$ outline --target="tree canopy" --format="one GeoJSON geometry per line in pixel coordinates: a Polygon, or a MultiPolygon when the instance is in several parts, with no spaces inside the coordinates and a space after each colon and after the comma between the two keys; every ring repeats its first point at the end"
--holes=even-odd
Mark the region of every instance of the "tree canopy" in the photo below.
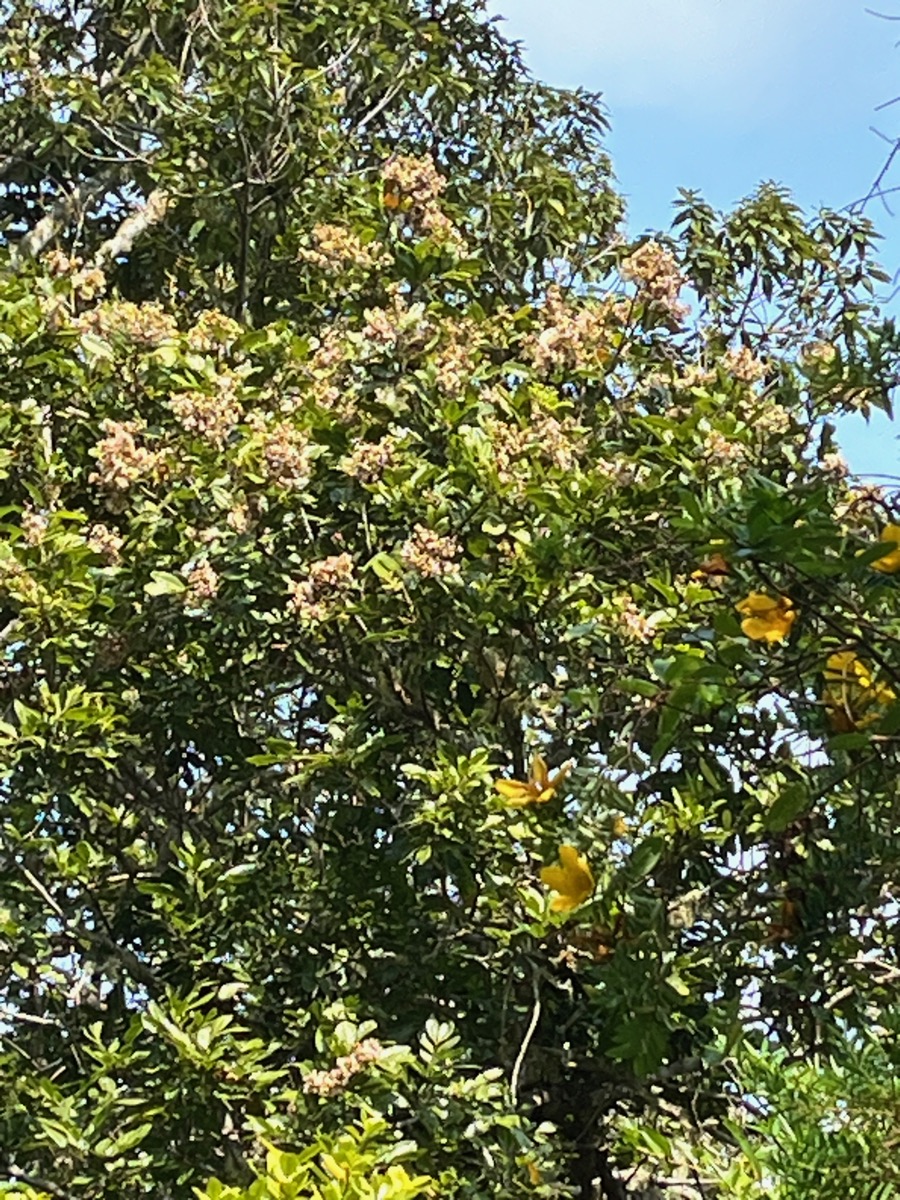
{"type": "Polygon", "coordinates": [[[599,97],[540,86],[474,0],[42,3],[6,0],[0,135],[0,526],[0,1190],[28,1197],[232,1200],[703,1196],[797,1200],[821,1167],[842,1197],[894,1186],[888,1162],[857,1136],[874,1108],[897,1134],[884,1079],[897,1061],[897,948],[900,514],[894,492],[855,484],[834,443],[833,416],[891,405],[900,341],[876,303],[875,233],[863,216],[802,212],[771,183],[726,214],[682,192],[670,231],[629,239],[602,140],[606,123],[599,97]]]}

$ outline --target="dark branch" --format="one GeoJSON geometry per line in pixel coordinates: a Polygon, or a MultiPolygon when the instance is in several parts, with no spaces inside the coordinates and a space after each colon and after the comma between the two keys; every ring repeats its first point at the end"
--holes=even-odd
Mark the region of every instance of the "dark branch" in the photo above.
{"type": "Polygon", "coordinates": [[[63,1188],[49,1180],[29,1174],[14,1165],[10,1165],[4,1168],[0,1168],[0,1172],[10,1180],[20,1183],[58,1198],[58,1200],[74,1200],[73,1195],[63,1188]]]}

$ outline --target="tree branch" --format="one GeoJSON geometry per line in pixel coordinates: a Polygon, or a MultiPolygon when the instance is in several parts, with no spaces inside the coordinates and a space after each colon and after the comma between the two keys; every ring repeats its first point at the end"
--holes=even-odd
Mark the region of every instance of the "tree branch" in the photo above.
{"type": "Polygon", "coordinates": [[[22,1183],[57,1198],[57,1200],[74,1200],[73,1196],[63,1188],[49,1180],[29,1174],[14,1165],[10,1165],[0,1170],[7,1178],[15,1182],[22,1183]]]}
{"type": "Polygon", "coordinates": [[[168,209],[170,202],[169,193],[159,187],[151,192],[143,206],[122,221],[114,235],[100,246],[93,261],[93,267],[101,267],[106,263],[128,253],[132,248],[135,241],[149,228],[163,219],[168,209]]]}
{"type": "Polygon", "coordinates": [[[36,258],[57,235],[64,226],[79,209],[97,196],[106,191],[111,181],[109,177],[104,175],[96,179],[90,184],[80,184],[75,186],[70,193],[56,201],[51,208],[37,223],[34,227],[21,237],[12,249],[13,265],[20,265],[26,260],[36,258]]]}
{"type": "Polygon", "coordinates": [[[510,1090],[513,1104],[516,1103],[519,1081],[521,1070],[540,1017],[541,1005],[538,975],[536,969],[532,981],[534,1001],[531,1018],[517,1055],[511,1075],[510,1090]]]}

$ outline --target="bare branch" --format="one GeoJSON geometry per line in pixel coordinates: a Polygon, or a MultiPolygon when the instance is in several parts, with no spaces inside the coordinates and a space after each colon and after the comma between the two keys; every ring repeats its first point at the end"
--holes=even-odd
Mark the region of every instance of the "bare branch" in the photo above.
{"type": "Polygon", "coordinates": [[[403,66],[398,73],[396,82],[373,108],[360,119],[355,128],[355,132],[359,133],[377,116],[381,113],[400,91],[403,86],[403,78],[406,73],[407,66],[403,66]]]}
{"type": "Polygon", "coordinates": [[[900,149],[900,139],[896,139],[893,143],[891,151],[866,196],[850,209],[854,212],[862,212],[869,201],[880,192],[882,183],[900,149]]]}
{"type": "Polygon", "coordinates": [[[59,1028],[58,1021],[35,1014],[28,1013],[20,1011],[10,1006],[0,1005],[0,1020],[7,1021],[19,1021],[32,1024],[56,1027],[59,1028]]]}
{"type": "Polygon", "coordinates": [[[71,1194],[61,1187],[49,1180],[31,1175],[14,1165],[10,1165],[5,1168],[0,1168],[0,1172],[13,1181],[21,1183],[57,1198],[57,1200],[73,1200],[71,1194]]]}
{"type": "Polygon", "coordinates": [[[143,206],[122,221],[114,235],[100,246],[94,259],[93,266],[98,267],[129,252],[132,248],[135,241],[149,228],[163,219],[168,209],[170,201],[169,193],[158,187],[152,191],[143,206]]]}
{"type": "Polygon", "coordinates": [[[131,950],[119,944],[110,936],[95,930],[77,926],[73,918],[68,916],[40,880],[26,867],[20,864],[21,871],[31,886],[47,903],[55,915],[62,923],[68,937],[86,942],[91,946],[101,948],[110,956],[118,961],[131,975],[133,979],[147,987],[151,994],[158,994],[161,990],[161,982],[154,971],[131,950]]]}
{"type": "Polygon", "coordinates": [[[20,238],[13,250],[13,263],[18,264],[25,260],[36,258],[57,235],[64,226],[79,209],[93,197],[106,189],[107,183],[105,179],[102,186],[96,180],[94,186],[78,185],[67,195],[57,200],[48,213],[43,216],[31,230],[20,238]]]}
{"type": "Polygon", "coordinates": [[[510,1089],[513,1105],[516,1102],[519,1080],[523,1064],[540,1018],[541,1004],[538,973],[535,969],[532,981],[534,999],[532,1012],[530,1021],[516,1058],[511,1075],[510,1089]]]}

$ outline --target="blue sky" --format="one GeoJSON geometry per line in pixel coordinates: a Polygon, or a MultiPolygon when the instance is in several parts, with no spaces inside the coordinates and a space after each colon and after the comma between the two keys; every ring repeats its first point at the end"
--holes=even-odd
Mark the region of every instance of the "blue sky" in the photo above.
{"type": "MultiPolygon", "coordinates": [[[[505,16],[504,33],[525,43],[527,59],[535,75],[559,86],[583,85],[604,93],[612,123],[609,145],[620,187],[627,197],[631,232],[667,226],[678,186],[698,189],[716,206],[730,206],[766,179],[786,185],[804,207],[843,207],[865,195],[884,160],[888,146],[869,130],[873,125],[890,138],[900,135],[900,103],[876,113],[876,107],[900,93],[900,21],[888,22],[868,14],[861,0],[489,0],[489,11],[505,16]]],[[[868,426],[859,416],[844,420],[840,432],[843,449],[855,472],[900,476],[900,428],[876,414],[868,426]]],[[[882,258],[887,269],[900,272],[900,191],[893,218],[875,203],[868,212],[884,235],[882,258]]],[[[871,8],[900,18],[900,0],[870,0],[871,8]]],[[[900,160],[888,182],[900,187],[900,160]]],[[[900,317],[900,300],[890,306],[900,317]]]]}

